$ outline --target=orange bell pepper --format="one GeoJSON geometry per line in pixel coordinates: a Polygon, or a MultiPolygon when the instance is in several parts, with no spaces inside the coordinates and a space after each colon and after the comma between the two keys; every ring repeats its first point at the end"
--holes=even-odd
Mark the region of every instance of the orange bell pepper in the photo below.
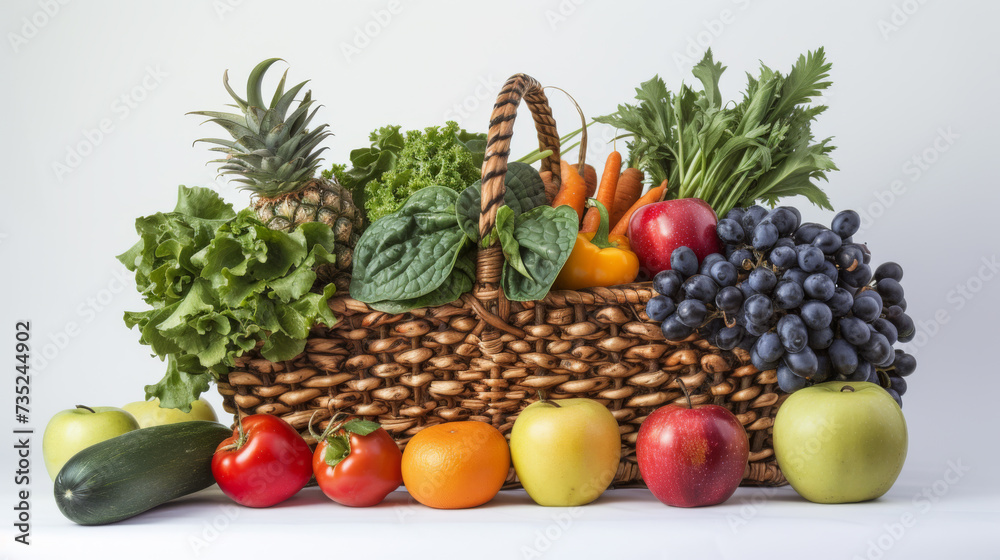
{"type": "Polygon", "coordinates": [[[587,207],[597,207],[600,217],[600,223],[596,232],[579,233],[572,251],[570,255],[553,284],[553,289],[576,290],[587,288],[619,285],[633,282],[638,275],[639,263],[637,255],[631,251],[628,239],[625,235],[609,235],[609,216],[606,206],[592,198],[587,201],[587,207]]]}

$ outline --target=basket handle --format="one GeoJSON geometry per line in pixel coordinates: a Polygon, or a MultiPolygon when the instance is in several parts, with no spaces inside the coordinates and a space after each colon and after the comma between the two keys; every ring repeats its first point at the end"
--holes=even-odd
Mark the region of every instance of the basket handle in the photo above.
{"type": "Polygon", "coordinates": [[[482,199],[479,225],[480,239],[485,239],[495,226],[497,209],[504,204],[504,182],[514,122],[518,106],[523,97],[535,121],[540,150],[551,150],[553,154],[541,161],[541,170],[550,172],[557,185],[560,181],[560,146],[558,133],[547,98],[539,82],[526,74],[515,74],[509,78],[499,93],[491,117],[487,138],[487,144],[482,171],[482,199]]]}

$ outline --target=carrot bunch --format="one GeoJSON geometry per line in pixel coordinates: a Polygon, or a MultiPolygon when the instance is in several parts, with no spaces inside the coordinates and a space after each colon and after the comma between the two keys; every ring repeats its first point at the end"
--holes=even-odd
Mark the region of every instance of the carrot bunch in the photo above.
{"type": "Polygon", "coordinates": [[[643,172],[631,167],[621,171],[622,157],[618,151],[612,151],[608,157],[598,185],[596,171],[589,165],[585,165],[585,172],[582,176],[577,167],[563,160],[561,166],[562,184],[551,203],[553,207],[568,205],[576,211],[581,221],[580,233],[595,232],[600,222],[598,210],[593,206],[584,213],[585,204],[587,199],[595,196],[609,211],[612,235],[626,235],[629,220],[634,212],[643,205],[660,200],[666,188],[666,182],[642,194],[643,172]]]}

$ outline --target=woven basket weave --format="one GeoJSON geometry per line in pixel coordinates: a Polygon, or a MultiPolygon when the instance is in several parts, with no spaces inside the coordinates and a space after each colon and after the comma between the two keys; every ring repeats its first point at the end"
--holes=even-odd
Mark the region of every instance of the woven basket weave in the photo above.
{"type": "MultiPolygon", "coordinates": [[[[779,485],[785,482],[774,460],[771,439],[772,419],[785,395],[777,389],[775,371],[757,372],[745,351],[721,351],[695,336],[681,343],[665,342],[658,325],[647,320],[645,302],[656,295],[649,282],[577,291],[552,291],[540,302],[510,302],[499,287],[503,256],[497,245],[479,250],[474,290],[451,304],[399,314],[381,313],[346,295],[332,297],[329,305],[339,320],[332,328],[315,325],[303,353],[287,362],[271,363],[252,351],[237,360],[234,370],[217,380],[226,411],[242,414],[265,413],[278,415],[302,431],[315,412],[324,423],[338,410],[380,422],[402,446],[420,429],[443,422],[465,420],[489,422],[507,436],[519,411],[535,400],[538,390],[545,390],[550,398],[587,397],[605,404],[617,419],[622,435],[622,458],[613,486],[641,485],[635,454],[636,435],[643,419],[660,405],[683,400],[678,378],[691,390],[693,403],[711,403],[727,406],[747,429],[751,452],[743,483],[750,485],[779,485]]],[[[503,204],[504,180],[515,115],[523,98],[534,119],[540,148],[554,153],[540,164],[559,182],[559,138],[545,94],[536,79],[517,73],[503,86],[492,113],[483,168],[481,239],[494,227],[497,208],[503,204]]],[[[518,483],[512,469],[507,486],[518,483]]]]}

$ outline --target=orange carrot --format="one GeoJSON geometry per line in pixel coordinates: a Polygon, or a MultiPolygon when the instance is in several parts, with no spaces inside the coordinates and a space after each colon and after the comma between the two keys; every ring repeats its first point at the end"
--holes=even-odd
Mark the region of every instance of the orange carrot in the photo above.
{"type": "MultiPolygon", "coordinates": [[[[591,164],[584,164],[584,173],[583,177],[587,187],[586,198],[592,198],[597,190],[598,184],[596,169],[591,164]]],[[[579,173],[579,164],[573,164],[573,166],[579,173]]]]}
{"type": "MultiPolygon", "coordinates": [[[[608,157],[605,165],[599,187],[596,194],[596,199],[603,204],[610,214],[614,201],[616,189],[620,174],[620,170],[622,157],[620,153],[616,151],[612,151],[608,157]]],[[[600,215],[597,207],[592,207],[587,210],[580,232],[596,232],[600,222],[600,215]]]]}
{"type": "Polygon", "coordinates": [[[586,185],[584,180],[577,171],[576,167],[570,165],[562,160],[561,170],[563,182],[551,205],[554,208],[563,205],[568,205],[575,210],[581,220],[586,200],[586,185]]]}
{"type": "Polygon", "coordinates": [[[651,189],[637,200],[625,213],[618,223],[614,227],[611,232],[612,235],[627,235],[629,221],[635,211],[647,204],[658,201],[666,189],[667,183],[665,179],[660,186],[651,189]]]}
{"type": "Polygon", "coordinates": [[[636,168],[628,168],[622,173],[618,182],[614,198],[613,208],[609,206],[610,223],[614,225],[617,224],[625,213],[638,199],[641,193],[644,174],[636,168]]]}

